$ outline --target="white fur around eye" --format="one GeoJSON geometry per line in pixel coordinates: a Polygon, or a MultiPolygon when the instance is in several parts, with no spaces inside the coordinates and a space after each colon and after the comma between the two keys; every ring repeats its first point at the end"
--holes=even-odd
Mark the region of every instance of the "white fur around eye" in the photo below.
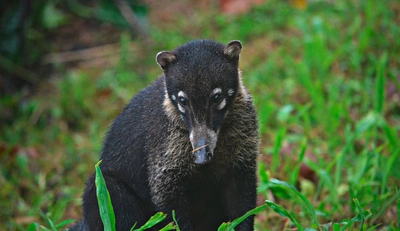
{"type": "Polygon", "coordinates": [[[174,100],[176,100],[176,96],[175,95],[171,95],[172,100],[176,101],[174,100]]]}
{"type": "Polygon", "coordinates": [[[182,97],[186,98],[186,95],[183,91],[179,91],[178,93],[178,97],[182,97]]]}
{"type": "Polygon", "coordinates": [[[178,102],[178,106],[179,112],[180,110],[183,114],[184,113],[186,112],[185,108],[183,108],[178,102]]]}
{"type": "Polygon", "coordinates": [[[217,107],[218,110],[222,110],[226,105],[226,101],[224,98],[219,104],[217,107]]]}
{"type": "Polygon", "coordinates": [[[213,91],[213,95],[218,94],[220,94],[222,92],[221,88],[215,88],[213,91]]]}

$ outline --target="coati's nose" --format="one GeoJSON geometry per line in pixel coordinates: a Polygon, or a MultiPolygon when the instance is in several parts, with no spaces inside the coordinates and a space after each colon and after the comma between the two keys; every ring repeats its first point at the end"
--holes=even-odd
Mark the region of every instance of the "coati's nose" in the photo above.
{"type": "Polygon", "coordinates": [[[192,145],[193,150],[192,151],[192,157],[195,164],[205,164],[211,161],[214,155],[214,150],[216,146],[217,140],[217,136],[216,132],[209,128],[205,125],[201,124],[196,124],[192,129],[190,133],[190,141],[192,145]]]}
{"type": "Polygon", "coordinates": [[[198,150],[193,153],[194,155],[194,162],[197,164],[205,164],[209,162],[212,158],[212,154],[209,149],[208,147],[205,147],[200,150],[198,150]]]}
{"type": "Polygon", "coordinates": [[[193,153],[194,162],[197,164],[205,164],[212,160],[213,155],[210,149],[208,144],[202,139],[197,142],[198,145],[196,145],[197,147],[193,149],[192,153],[193,153]]]}

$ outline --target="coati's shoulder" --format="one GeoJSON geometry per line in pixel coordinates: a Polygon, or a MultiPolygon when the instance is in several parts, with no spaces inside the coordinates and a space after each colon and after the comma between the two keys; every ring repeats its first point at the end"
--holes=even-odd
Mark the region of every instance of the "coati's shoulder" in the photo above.
{"type": "Polygon", "coordinates": [[[126,106],[124,110],[133,111],[144,114],[147,114],[149,111],[156,110],[160,109],[158,103],[162,102],[164,98],[165,88],[165,80],[164,76],[159,76],[158,78],[154,80],[151,84],[137,93],[126,106]]]}
{"type": "MultiPolygon", "coordinates": [[[[126,150],[133,153],[137,152],[141,153],[146,140],[149,137],[154,137],[154,139],[158,139],[158,137],[162,131],[167,119],[162,107],[165,92],[164,77],[160,76],[147,87],[143,89],[135,95],[113,122],[106,136],[101,157],[103,159],[110,157],[110,161],[111,163],[118,160],[118,155],[126,156],[126,150]]],[[[102,165],[106,165],[105,161],[102,165]]]]}

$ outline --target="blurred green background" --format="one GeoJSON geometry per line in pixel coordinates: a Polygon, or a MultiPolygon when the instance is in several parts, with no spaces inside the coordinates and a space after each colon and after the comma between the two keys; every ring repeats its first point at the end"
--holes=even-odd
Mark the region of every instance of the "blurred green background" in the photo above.
{"type": "Polygon", "coordinates": [[[70,219],[79,220],[81,215],[81,197],[86,179],[93,173],[108,126],[134,94],[162,73],[155,61],[155,55],[162,50],[170,50],[192,39],[207,38],[224,43],[237,39],[244,43],[240,66],[243,73],[243,80],[254,98],[260,121],[262,144],[259,160],[259,204],[266,200],[280,205],[282,210],[275,210],[270,206],[256,216],[256,230],[298,230],[309,228],[317,230],[397,230],[400,226],[400,192],[400,2],[393,0],[352,0],[348,1],[312,0],[281,1],[277,0],[236,0],[204,1],[184,0],[167,2],[152,0],[109,0],[89,1],[67,0],[1,1],[0,28],[0,230],[54,230],[69,227],[70,219]],[[298,190],[286,186],[281,181],[287,182],[298,190]]]}

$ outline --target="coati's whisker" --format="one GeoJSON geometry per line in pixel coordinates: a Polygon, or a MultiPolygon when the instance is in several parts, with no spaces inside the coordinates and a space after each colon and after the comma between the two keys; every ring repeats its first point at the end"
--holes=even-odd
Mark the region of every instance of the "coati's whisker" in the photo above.
{"type": "Polygon", "coordinates": [[[208,146],[208,144],[206,144],[204,145],[199,147],[193,150],[192,149],[192,153],[193,153],[199,150],[208,146]]]}

